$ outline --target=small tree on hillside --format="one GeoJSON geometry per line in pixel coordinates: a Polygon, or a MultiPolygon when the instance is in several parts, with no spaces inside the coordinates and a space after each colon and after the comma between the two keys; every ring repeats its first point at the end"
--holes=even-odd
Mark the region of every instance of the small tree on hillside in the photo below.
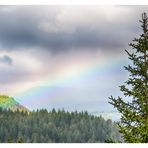
{"type": "Polygon", "coordinates": [[[119,131],[121,132],[125,142],[134,143],[147,143],[148,141],[148,18],[145,12],[142,15],[142,20],[140,20],[142,29],[142,33],[138,39],[136,37],[133,41],[133,43],[130,43],[129,46],[132,47],[132,52],[125,50],[128,55],[129,59],[132,61],[132,65],[125,66],[125,70],[127,70],[130,74],[129,78],[128,79],[125,83],[125,85],[120,86],[120,90],[123,92],[124,96],[128,98],[127,101],[123,98],[119,97],[116,99],[111,96],[109,99],[111,99],[109,103],[113,105],[121,114],[121,118],[119,123],[118,121],[119,131]]]}

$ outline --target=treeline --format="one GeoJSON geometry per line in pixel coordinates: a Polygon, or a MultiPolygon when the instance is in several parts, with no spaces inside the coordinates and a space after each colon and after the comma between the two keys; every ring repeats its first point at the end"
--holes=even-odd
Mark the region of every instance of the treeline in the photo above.
{"type": "Polygon", "coordinates": [[[46,110],[39,110],[31,112],[22,112],[18,111],[14,112],[10,110],[4,110],[0,109],[0,142],[3,143],[13,142],[14,143],[18,142],[27,143],[80,143],[105,142],[110,140],[111,139],[116,142],[120,141],[121,139],[115,123],[110,120],[105,120],[101,117],[97,117],[90,115],[86,112],[66,112],[63,110],[56,111],[54,108],[50,113],[46,110]]]}

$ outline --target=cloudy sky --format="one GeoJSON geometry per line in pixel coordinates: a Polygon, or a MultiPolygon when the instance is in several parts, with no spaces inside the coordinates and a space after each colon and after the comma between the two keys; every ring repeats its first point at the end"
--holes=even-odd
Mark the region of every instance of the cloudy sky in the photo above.
{"type": "Polygon", "coordinates": [[[148,6],[1,6],[0,9],[0,93],[9,95],[15,97],[17,101],[31,109],[43,108],[52,109],[53,107],[57,108],[64,108],[67,110],[87,110],[91,112],[100,111],[109,111],[114,110],[112,106],[108,104],[108,97],[111,95],[115,96],[122,95],[119,90],[118,86],[122,84],[127,78],[128,74],[124,71],[123,66],[128,64],[128,60],[124,50],[125,48],[130,50],[128,45],[134,37],[138,37],[141,32],[139,21],[142,12],[147,12],[148,6]]]}

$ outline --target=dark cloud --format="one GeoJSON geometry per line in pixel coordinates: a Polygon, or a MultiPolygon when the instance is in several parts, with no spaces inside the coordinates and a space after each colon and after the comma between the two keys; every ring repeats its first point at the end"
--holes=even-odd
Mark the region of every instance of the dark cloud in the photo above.
{"type": "Polygon", "coordinates": [[[6,55],[2,57],[0,57],[0,63],[4,64],[11,65],[13,62],[12,58],[6,55]]]}
{"type": "MultiPolygon", "coordinates": [[[[77,22],[77,16],[72,15],[71,9],[69,9],[69,13],[66,17],[71,17],[71,20],[75,20],[75,25],[72,26],[70,25],[66,26],[66,20],[63,24],[62,20],[57,20],[58,16],[62,13],[64,6],[58,7],[60,6],[10,6],[6,7],[1,7],[0,16],[0,44],[4,49],[6,48],[10,50],[16,50],[21,48],[25,48],[26,50],[31,47],[38,47],[45,48],[53,52],[61,51],[73,48],[78,49],[83,48],[98,48],[112,50],[118,50],[124,48],[139,30],[137,21],[139,17],[142,10],[144,11],[147,7],[127,6],[124,7],[130,9],[129,15],[124,17],[124,13],[114,21],[108,21],[105,17],[99,16],[99,12],[96,17],[99,19],[93,19],[88,23],[87,21],[93,16],[95,12],[90,12],[93,14],[86,16],[85,13],[85,6],[82,6],[82,11],[80,8],[79,11],[80,15],[85,18],[82,24],[79,24],[79,19],[77,22]],[[43,22],[47,23],[46,27],[40,27],[40,24],[43,22]],[[66,28],[71,28],[74,27],[74,31],[70,31],[66,28]],[[50,29],[50,31],[46,31],[42,29],[50,29]],[[55,29],[57,31],[51,31],[55,29]],[[63,28],[64,25],[67,27],[63,28]],[[86,25],[84,24],[86,20],[86,25]],[[50,24],[48,27],[48,23],[50,24]]],[[[99,7],[93,7],[100,12],[99,7]]],[[[116,9],[122,6],[118,6],[116,9]]],[[[77,11],[77,9],[72,9],[77,11]]]]}

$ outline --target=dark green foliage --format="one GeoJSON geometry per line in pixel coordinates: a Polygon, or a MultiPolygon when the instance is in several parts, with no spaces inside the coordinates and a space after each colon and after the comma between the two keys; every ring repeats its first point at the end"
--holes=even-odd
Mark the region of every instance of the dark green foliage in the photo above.
{"type": "Polygon", "coordinates": [[[101,142],[105,142],[106,139],[112,139],[116,142],[120,140],[120,135],[118,131],[115,123],[114,123],[110,120],[105,120],[101,117],[97,117],[90,115],[86,112],[65,112],[64,110],[60,111],[57,111],[53,109],[50,113],[46,110],[39,110],[31,112],[14,112],[10,110],[0,110],[0,141],[3,143],[7,143],[11,142],[18,143],[72,143],[101,142]]]}
{"type": "Polygon", "coordinates": [[[120,90],[124,93],[125,99],[121,99],[123,98],[119,97],[116,99],[111,96],[110,98],[110,102],[121,114],[121,120],[118,124],[119,128],[119,130],[122,134],[124,138],[125,142],[134,143],[148,143],[148,19],[145,13],[143,14],[142,15],[142,21],[140,21],[142,24],[142,28],[143,32],[138,39],[136,38],[132,41],[134,42],[128,45],[133,48],[132,49],[131,53],[126,50],[130,60],[131,60],[132,64],[124,68],[130,73],[129,79],[125,82],[125,85],[120,86],[120,90]]]}
{"type": "Polygon", "coordinates": [[[104,143],[115,143],[112,139],[108,139],[104,141],[106,142],[104,143]]]}
{"type": "MultiPolygon", "coordinates": [[[[17,141],[17,143],[24,143],[23,138],[19,138],[17,141]]],[[[11,143],[12,143],[12,142],[11,141],[11,143]]]]}

